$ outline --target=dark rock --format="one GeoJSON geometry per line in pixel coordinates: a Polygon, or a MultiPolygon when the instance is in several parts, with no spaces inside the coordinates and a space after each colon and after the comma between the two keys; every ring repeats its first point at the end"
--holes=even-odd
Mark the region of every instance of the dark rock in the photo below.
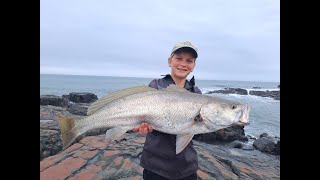
{"type": "Polygon", "coordinates": [[[57,122],[52,120],[42,120],[44,121],[40,121],[40,160],[41,160],[49,156],[55,155],[56,154],[62,150],[62,142],[60,138],[60,131],[57,122]]]}
{"type": "Polygon", "coordinates": [[[274,153],[275,151],[275,154],[280,155],[280,141],[279,139],[276,145],[275,149],[274,153]]]}
{"type": "Polygon", "coordinates": [[[68,98],[68,100],[76,103],[91,103],[97,100],[98,99],[96,95],[92,93],[82,92],[73,92],[69,93],[69,95],[63,95],[62,97],[68,98]]]}
{"type": "Polygon", "coordinates": [[[276,100],[280,100],[280,91],[270,91],[266,90],[268,91],[250,91],[249,94],[252,95],[264,97],[270,97],[276,100]]]}
{"type": "Polygon", "coordinates": [[[87,114],[87,111],[90,104],[82,103],[73,103],[75,104],[70,104],[67,109],[67,111],[68,111],[73,114],[84,116],[88,115],[87,114]]]}
{"type": "Polygon", "coordinates": [[[231,142],[237,140],[244,141],[248,141],[248,139],[245,135],[243,126],[233,126],[231,127],[225,128],[215,132],[211,133],[201,134],[195,135],[193,139],[196,140],[198,140],[204,142],[216,144],[217,143],[231,142]]]}
{"type": "Polygon", "coordinates": [[[216,93],[229,94],[237,94],[244,95],[248,95],[248,93],[246,89],[236,88],[225,88],[222,90],[209,91],[208,94],[216,93]]]}
{"type": "Polygon", "coordinates": [[[261,87],[252,87],[252,89],[261,89],[261,87]]]}
{"type": "Polygon", "coordinates": [[[233,148],[242,148],[243,146],[242,142],[241,142],[237,140],[232,142],[228,145],[228,147],[233,148]]]}
{"type": "Polygon", "coordinates": [[[260,133],[260,138],[264,137],[268,137],[269,135],[266,133],[262,133],[261,135],[260,133]]]}
{"type": "Polygon", "coordinates": [[[237,141],[234,141],[229,144],[228,145],[229,148],[236,148],[246,150],[254,150],[254,147],[251,145],[249,145],[240,141],[236,140],[237,141]]]}
{"type": "Polygon", "coordinates": [[[261,138],[260,138],[254,141],[253,146],[254,147],[260,151],[263,152],[272,153],[276,152],[275,151],[276,146],[275,139],[271,137],[263,137],[261,138]]]}
{"type": "Polygon", "coordinates": [[[50,105],[54,106],[67,107],[68,103],[68,100],[62,97],[53,95],[44,95],[40,96],[40,105],[50,105]]]}

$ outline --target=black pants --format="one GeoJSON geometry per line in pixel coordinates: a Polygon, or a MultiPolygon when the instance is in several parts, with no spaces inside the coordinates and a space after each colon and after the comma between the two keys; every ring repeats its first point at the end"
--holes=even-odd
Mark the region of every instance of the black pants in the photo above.
{"type": "MultiPolygon", "coordinates": [[[[164,177],[154,173],[148,170],[144,169],[143,172],[143,179],[146,180],[168,180],[168,179],[164,177]]],[[[187,177],[180,179],[181,180],[197,180],[197,173],[195,173],[187,177]]]]}

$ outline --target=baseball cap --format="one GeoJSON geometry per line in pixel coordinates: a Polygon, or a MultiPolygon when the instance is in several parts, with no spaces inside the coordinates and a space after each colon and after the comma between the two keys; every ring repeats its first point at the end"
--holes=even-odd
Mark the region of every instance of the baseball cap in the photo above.
{"type": "Polygon", "coordinates": [[[181,42],[177,42],[174,46],[171,53],[172,54],[178,50],[178,49],[186,47],[191,49],[192,50],[194,55],[195,55],[195,58],[199,57],[198,56],[197,50],[198,52],[198,50],[191,42],[187,41],[183,41],[181,42]]]}

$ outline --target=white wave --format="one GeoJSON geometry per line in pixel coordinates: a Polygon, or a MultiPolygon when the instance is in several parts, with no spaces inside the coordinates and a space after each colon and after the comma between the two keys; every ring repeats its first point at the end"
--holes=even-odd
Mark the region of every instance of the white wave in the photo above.
{"type": "Polygon", "coordinates": [[[280,91],[280,89],[276,88],[277,89],[273,88],[272,89],[268,88],[270,89],[245,89],[249,92],[248,93],[251,91],[264,91],[262,92],[269,91],[280,91]]]}

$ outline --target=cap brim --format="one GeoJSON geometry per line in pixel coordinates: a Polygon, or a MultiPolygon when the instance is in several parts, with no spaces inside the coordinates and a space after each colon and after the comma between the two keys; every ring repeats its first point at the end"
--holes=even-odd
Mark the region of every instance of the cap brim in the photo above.
{"type": "Polygon", "coordinates": [[[187,46],[182,46],[184,47],[180,47],[173,51],[172,53],[174,53],[178,50],[182,48],[187,48],[191,50],[195,58],[199,57],[198,56],[198,55],[194,48],[187,46]]]}

